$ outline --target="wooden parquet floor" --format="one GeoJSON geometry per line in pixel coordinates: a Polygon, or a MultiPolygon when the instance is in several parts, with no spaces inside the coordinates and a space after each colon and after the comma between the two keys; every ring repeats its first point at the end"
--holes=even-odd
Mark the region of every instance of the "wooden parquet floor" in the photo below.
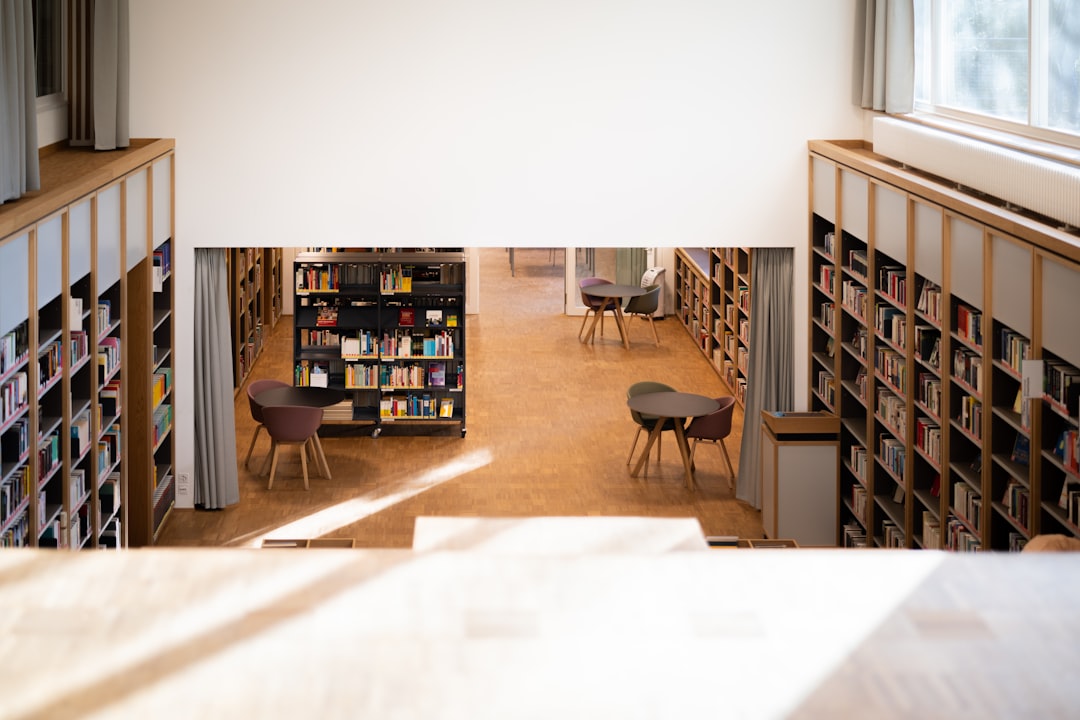
{"type": "MultiPolygon", "coordinates": [[[[304,492],[296,448],[287,448],[272,491],[266,490],[266,478],[239,466],[240,503],[221,511],[173,510],[157,542],[163,546],[257,546],[263,537],[352,537],[357,547],[410,547],[416,516],[520,517],[541,516],[613,516],[696,517],[706,535],[762,536],[760,512],[735,499],[719,449],[703,444],[697,451],[696,490],[686,490],[680,457],[672,436],[664,436],[660,465],[651,460],[647,478],[631,479],[626,460],[636,429],[624,402],[627,386],[639,380],[659,380],[682,390],[712,396],[731,394],[675,317],[657,323],[661,346],[655,347],[645,321],[630,320],[631,349],[625,350],[609,317],[604,336],[589,346],[576,339],[582,320],[562,314],[562,253],[552,263],[547,248],[516,251],[516,275],[511,277],[505,251],[501,247],[480,250],[480,315],[467,318],[467,433],[416,437],[355,435],[322,438],[333,480],[312,476],[310,490],[304,492]]],[[[285,316],[272,332],[251,377],[291,380],[291,316],[285,316]]],[[[254,430],[244,392],[239,392],[235,404],[237,458],[240,466],[254,430]]],[[[743,417],[738,408],[727,446],[737,470],[743,417]]],[[[257,471],[270,446],[262,432],[251,465],[257,471]]]]}

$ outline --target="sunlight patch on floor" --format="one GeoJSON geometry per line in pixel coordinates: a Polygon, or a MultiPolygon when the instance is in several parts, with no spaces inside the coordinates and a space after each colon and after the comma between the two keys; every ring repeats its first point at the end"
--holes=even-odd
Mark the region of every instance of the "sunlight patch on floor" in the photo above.
{"type": "Polygon", "coordinates": [[[407,477],[344,502],[339,503],[299,519],[271,529],[241,538],[231,545],[245,547],[259,547],[263,540],[271,538],[291,539],[320,537],[361,520],[434,487],[492,463],[492,453],[486,449],[470,453],[418,474],[407,477]]]}

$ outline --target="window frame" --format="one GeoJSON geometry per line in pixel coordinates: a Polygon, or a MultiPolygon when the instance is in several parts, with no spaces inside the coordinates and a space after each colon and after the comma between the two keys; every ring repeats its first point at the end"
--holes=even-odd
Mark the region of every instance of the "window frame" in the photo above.
{"type": "MultiPolygon", "coordinates": [[[[924,72],[930,100],[915,98],[913,116],[930,124],[937,124],[975,136],[993,136],[1001,143],[1002,135],[1018,137],[1003,144],[1033,147],[1040,154],[1076,163],[1080,149],[1080,131],[1054,129],[1046,126],[1049,113],[1049,55],[1046,49],[1049,38],[1049,0],[1027,0],[1028,14],[1028,81],[1027,122],[1021,123],[986,114],[961,109],[942,103],[943,86],[941,64],[945,43],[942,36],[945,0],[914,0],[925,7],[930,27],[929,47],[924,50],[931,67],[920,70],[918,64],[925,61],[916,55],[916,73],[924,72]],[[1067,150],[1059,154],[1046,146],[1061,146],[1067,150]]],[[[925,35],[923,25],[916,21],[915,33],[925,35]]]]}

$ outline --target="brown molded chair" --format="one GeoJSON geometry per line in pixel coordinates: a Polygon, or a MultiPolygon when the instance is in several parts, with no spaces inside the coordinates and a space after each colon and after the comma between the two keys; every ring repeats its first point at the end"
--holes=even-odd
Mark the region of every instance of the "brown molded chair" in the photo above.
{"type": "MultiPolygon", "coordinates": [[[[603,337],[603,314],[607,312],[615,313],[617,308],[616,302],[609,302],[605,304],[603,299],[591,296],[582,292],[581,295],[582,302],[586,309],[585,315],[583,319],[583,323],[579,331],[579,340],[580,340],[587,324],[590,313],[600,313],[600,332],[603,337]]],[[[579,288],[583,288],[594,285],[607,284],[612,283],[608,279],[596,277],[584,278],[579,281],[579,288]]]]}
{"type": "MultiPolygon", "coordinates": [[[[643,430],[648,433],[652,431],[658,419],[654,416],[642,414],[630,409],[631,417],[638,426],[627,460],[627,465],[631,464],[636,445],[643,430]]],[[[629,399],[638,395],[657,392],[675,392],[675,388],[662,383],[651,381],[642,381],[629,386],[626,397],[629,399]]],[[[675,431],[675,420],[670,418],[666,420],[660,432],[675,431]]],[[[656,441],[657,453],[657,462],[660,462],[661,435],[656,441]]],[[[645,471],[647,475],[648,462],[646,458],[645,471]]]]}
{"type": "Polygon", "coordinates": [[[629,299],[623,311],[625,316],[637,316],[648,321],[654,337],[655,345],[659,347],[659,340],[654,323],[653,317],[659,306],[659,295],[663,287],[659,284],[650,286],[646,294],[629,299]]]}
{"type": "Polygon", "coordinates": [[[731,432],[735,398],[731,396],[715,398],[721,407],[708,415],[694,418],[686,428],[685,435],[688,440],[694,440],[690,449],[691,466],[693,469],[694,454],[699,441],[709,442],[715,444],[719,443],[729,472],[729,487],[733,487],[734,473],[731,461],[724,440],[731,432]]]}
{"type": "Polygon", "coordinates": [[[261,379],[249,383],[247,390],[250,414],[256,425],[244,462],[245,467],[248,467],[259,433],[264,427],[263,423],[262,408],[255,400],[256,396],[263,391],[278,387],[286,387],[290,384],[278,380],[270,379],[261,379]]]}
{"type": "Polygon", "coordinates": [[[277,467],[280,448],[284,445],[299,445],[305,491],[309,488],[307,464],[307,452],[310,445],[317,466],[321,465],[325,469],[325,459],[321,457],[321,451],[318,445],[317,432],[322,422],[323,409],[319,407],[299,406],[266,406],[262,408],[263,422],[272,441],[271,454],[271,464],[268,485],[268,490],[272,488],[277,467]]]}

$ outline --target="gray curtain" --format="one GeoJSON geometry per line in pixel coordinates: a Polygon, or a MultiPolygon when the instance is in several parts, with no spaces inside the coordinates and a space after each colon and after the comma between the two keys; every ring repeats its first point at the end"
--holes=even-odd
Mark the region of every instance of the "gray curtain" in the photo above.
{"type": "Polygon", "coordinates": [[[865,34],[863,38],[862,92],[861,107],[893,114],[909,113],[913,110],[914,100],[914,0],[865,0],[865,34]]]}
{"type": "Polygon", "coordinates": [[[616,283],[637,286],[640,282],[643,274],[647,268],[647,251],[643,248],[618,248],[616,252],[616,283]]]}
{"type": "Polygon", "coordinates": [[[195,368],[194,380],[195,396],[195,506],[205,509],[220,509],[239,501],[232,374],[231,337],[225,249],[195,248],[195,326],[194,330],[195,368]]]}
{"type": "Polygon", "coordinates": [[[0,203],[17,198],[40,187],[36,109],[36,77],[31,0],[3,0],[0,4],[0,203]]]}
{"type": "Polygon", "coordinates": [[[760,469],[760,411],[792,411],[794,398],[793,283],[794,251],[790,248],[753,248],[752,253],[750,284],[752,292],[748,383],[744,406],[744,420],[736,492],[736,497],[757,508],[761,508],[760,469]]]}
{"type": "Polygon", "coordinates": [[[128,0],[94,0],[92,79],[93,95],[94,147],[98,150],[109,150],[128,147],[130,143],[129,116],[129,25],[128,0]]]}

